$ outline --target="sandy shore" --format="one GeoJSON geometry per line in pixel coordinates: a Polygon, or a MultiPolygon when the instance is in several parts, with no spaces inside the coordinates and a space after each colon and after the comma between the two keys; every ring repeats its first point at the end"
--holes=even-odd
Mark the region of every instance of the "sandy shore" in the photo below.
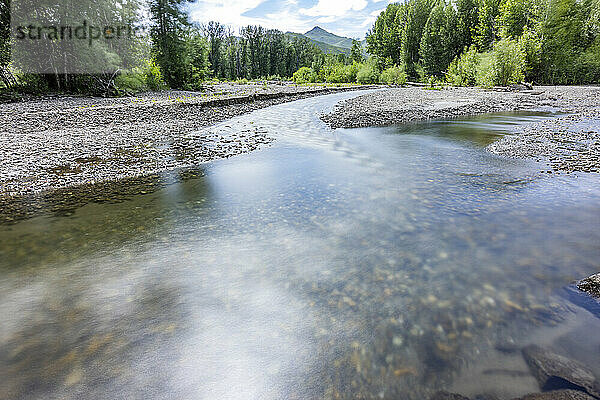
{"type": "Polygon", "coordinates": [[[421,120],[451,118],[461,116],[495,112],[526,110],[551,110],[563,112],[568,115],[522,128],[516,135],[508,135],[499,141],[488,146],[489,151],[503,156],[515,158],[534,158],[548,161],[548,172],[564,171],[569,172],[600,172],[600,87],[537,87],[532,90],[516,91],[489,91],[472,88],[452,88],[441,90],[424,90],[420,88],[401,88],[387,90],[354,98],[338,104],[332,113],[322,116],[323,120],[333,128],[349,128],[392,125],[421,120]]]}

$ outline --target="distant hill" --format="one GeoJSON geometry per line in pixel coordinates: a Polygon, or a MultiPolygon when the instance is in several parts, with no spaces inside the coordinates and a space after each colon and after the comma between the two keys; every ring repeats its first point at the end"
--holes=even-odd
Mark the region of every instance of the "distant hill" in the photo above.
{"type": "Polygon", "coordinates": [[[329,45],[329,44],[314,40],[309,38],[304,35],[299,33],[287,32],[286,35],[291,38],[295,38],[294,37],[307,39],[318,47],[322,51],[327,54],[345,54],[349,55],[351,51],[347,48],[345,48],[329,45]]]}
{"type": "Polygon", "coordinates": [[[304,37],[309,39],[320,49],[325,53],[330,54],[350,54],[353,41],[353,39],[336,35],[329,32],[317,26],[304,34],[290,32],[286,33],[291,37],[304,37]]]}
{"type": "Polygon", "coordinates": [[[312,40],[320,42],[333,46],[341,48],[351,49],[352,45],[352,39],[344,37],[339,36],[331,33],[317,26],[312,29],[303,35],[307,37],[312,40]]]}

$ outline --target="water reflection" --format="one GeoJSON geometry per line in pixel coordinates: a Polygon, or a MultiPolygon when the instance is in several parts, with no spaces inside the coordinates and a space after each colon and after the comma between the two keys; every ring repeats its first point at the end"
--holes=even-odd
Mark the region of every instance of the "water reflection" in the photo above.
{"type": "MultiPolygon", "coordinates": [[[[203,177],[185,181],[115,204],[89,204],[67,217],[42,217],[0,229],[0,397],[5,398],[316,398],[392,398],[423,399],[439,388],[456,387],[472,394],[494,392],[507,397],[535,390],[533,381],[498,378],[468,382],[460,377],[460,370],[493,371],[501,355],[494,350],[497,344],[510,340],[519,344],[539,340],[529,335],[537,329],[562,330],[562,344],[574,329],[599,329],[598,321],[554,293],[574,278],[593,273],[600,253],[600,193],[597,176],[542,177],[536,164],[520,160],[507,160],[485,153],[481,147],[489,137],[506,132],[506,127],[545,116],[500,116],[393,128],[328,131],[314,115],[346,95],[336,95],[262,110],[228,123],[233,129],[258,122],[279,139],[271,149],[207,165],[203,177]]],[[[574,356],[593,350],[594,343],[583,341],[574,356]]]]}

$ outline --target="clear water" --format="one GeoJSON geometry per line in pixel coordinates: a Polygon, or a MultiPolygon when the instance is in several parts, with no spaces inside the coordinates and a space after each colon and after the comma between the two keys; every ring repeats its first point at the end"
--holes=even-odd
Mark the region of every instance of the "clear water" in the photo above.
{"type": "Polygon", "coordinates": [[[386,128],[329,131],[316,116],[352,93],[314,98],[261,110],[212,128],[219,130],[260,126],[278,139],[271,148],[202,166],[205,177],[172,184],[166,188],[115,204],[89,204],[69,216],[42,217],[0,228],[0,398],[5,399],[245,399],[426,398],[437,389],[453,389],[469,395],[491,393],[506,399],[538,389],[518,353],[501,353],[495,347],[533,342],[548,345],[600,372],[599,320],[560,296],[562,286],[599,270],[600,252],[600,177],[596,175],[545,175],[536,162],[504,159],[485,152],[483,146],[523,124],[546,118],[543,114],[498,115],[386,128]]]}

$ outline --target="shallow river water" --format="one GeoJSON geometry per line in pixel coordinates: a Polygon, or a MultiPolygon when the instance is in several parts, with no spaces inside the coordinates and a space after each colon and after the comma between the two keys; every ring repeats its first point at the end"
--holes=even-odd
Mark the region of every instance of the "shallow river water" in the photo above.
{"type": "Polygon", "coordinates": [[[524,124],[553,116],[539,113],[495,115],[384,128],[330,131],[317,117],[341,99],[357,95],[345,93],[309,99],[260,110],[214,127],[215,131],[258,127],[277,139],[270,148],[201,166],[202,178],[175,181],[168,187],[115,203],[90,204],[67,215],[40,217],[0,228],[0,399],[307,399],[366,398],[425,399],[440,388],[469,395],[490,394],[506,399],[539,390],[519,352],[510,350],[533,342],[583,362],[600,375],[600,319],[566,299],[562,287],[600,270],[600,175],[546,175],[542,163],[505,159],[486,152],[484,146],[524,124]]]}

